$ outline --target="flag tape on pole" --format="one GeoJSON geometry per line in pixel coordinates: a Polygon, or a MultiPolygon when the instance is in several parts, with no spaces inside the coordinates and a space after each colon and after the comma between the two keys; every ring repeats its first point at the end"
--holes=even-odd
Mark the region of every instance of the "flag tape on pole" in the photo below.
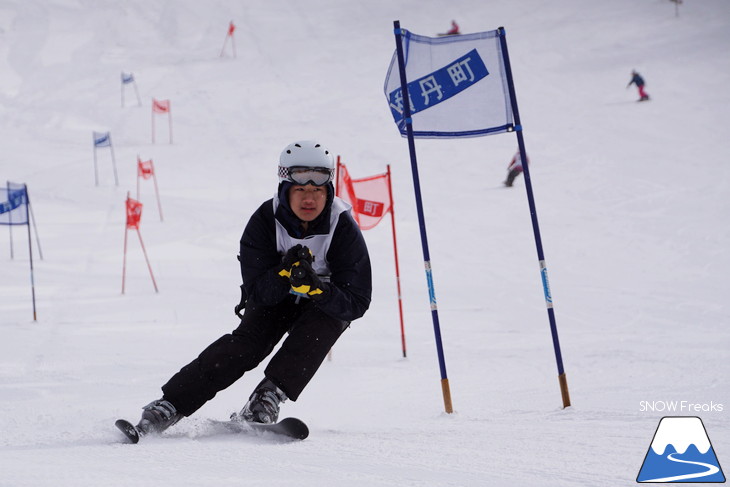
{"type": "Polygon", "coordinates": [[[540,269],[543,286],[545,297],[546,305],[549,309],[553,307],[553,302],[551,293],[546,265],[545,261],[541,259],[540,263],[540,269]]]}
{"type": "Polygon", "coordinates": [[[428,288],[429,290],[429,295],[430,307],[432,311],[437,309],[437,303],[435,295],[435,291],[433,281],[432,270],[430,261],[426,261],[424,262],[428,288]]]}

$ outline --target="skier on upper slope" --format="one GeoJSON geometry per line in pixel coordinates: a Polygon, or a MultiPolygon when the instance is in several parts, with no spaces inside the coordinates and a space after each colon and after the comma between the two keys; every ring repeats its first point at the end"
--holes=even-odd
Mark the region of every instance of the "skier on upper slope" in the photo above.
{"type": "MultiPolygon", "coordinates": [[[[518,149],[508,165],[508,172],[507,177],[503,184],[508,187],[512,187],[516,177],[520,175],[523,171],[523,163],[521,155],[518,149]]],[[[526,161],[529,163],[529,156],[526,161]]]]}
{"type": "Polygon", "coordinates": [[[460,30],[459,26],[454,19],[451,22],[451,28],[445,33],[439,33],[438,36],[443,36],[458,35],[460,34],[460,30]]]}
{"type": "Polygon", "coordinates": [[[243,281],[241,304],[235,308],[242,321],[233,332],[218,339],[162,386],[163,397],[145,406],[137,430],[142,434],[162,431],[195,412],[209,400],[260,364],[288,332],[287,337],[267,365],[263,380],[258,384],[240,412],[233,415],[232,419],[270,424],[277,421],[281,403],[288,399],[296,401],[340,336],[352,321],[363,316],[371,301],[371,270],[369,256],[362,233],[350,214],[350,206],[334,195],[333,177],[334,165],[332,154],[318,142],[300,141],[288,145],[281,154],[279,162],[279,185],[277,195],[260,206],[251,217],[241,238],[239,259],[243,281]]]}
{"type": "Polygon", "coordinates": [[[637,101],[645,101],[649,100],[649,95],[644,91],[645,82],[643,78],[637,71],[633,70],[632,73],[632,77],[629,83],[628,82],[627,89],[632,83],[636,85],[639,93],[640,99],[637,101]]]}

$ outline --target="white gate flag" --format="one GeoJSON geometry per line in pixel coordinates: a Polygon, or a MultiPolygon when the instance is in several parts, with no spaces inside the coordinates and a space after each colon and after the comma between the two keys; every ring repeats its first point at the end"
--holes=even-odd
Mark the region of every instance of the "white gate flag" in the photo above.
{"type": "MultiPolygon", "coordinates": [[[[411,121],[414,138],[450,138],[483,136],[514,130],[513,117],[499,34],[497,30],[471,34],[433,38],[414,34],[402,28],[406,76],[410,101],[411,121]]],[[[386,78],[384,89],[393,117],[402,135],[406,137],[406,122],[404,118],[403,99],[397,57],[394,53],[386,78]]]]}

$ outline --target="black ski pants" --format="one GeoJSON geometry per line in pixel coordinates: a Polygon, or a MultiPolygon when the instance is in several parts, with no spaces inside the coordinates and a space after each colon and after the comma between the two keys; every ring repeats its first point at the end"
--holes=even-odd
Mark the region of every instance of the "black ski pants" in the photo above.
{"type": "Polygon", "coordinates": [[[518,176],[523,172],[522,168],[512,168],[508,173],[507,180],[506,178],[505,184],[506,186],[510,187],[514,184],[513,183],[517,176],[518,176]]]}
{"type": "Polygon", "coordinates": [[[288,331],[288,335],[265,369],[265,376],[280,388],[290,399],[295,401],[316,372],[331,348],[350,323],[333,318],[323,312],[310,300],[302,299],[296,304],[294,296],[289,296],[278,306],[270,307],[259,306],[248,300],[240,326],[229,334],[223,336],[211,344],[194,360],[185,366],[162,387],[164,398],[169,400],[183,416],[190,416],[220,391],[225,389],[242,377],[244,373],[255,368],[269,355],[288,331]]]}

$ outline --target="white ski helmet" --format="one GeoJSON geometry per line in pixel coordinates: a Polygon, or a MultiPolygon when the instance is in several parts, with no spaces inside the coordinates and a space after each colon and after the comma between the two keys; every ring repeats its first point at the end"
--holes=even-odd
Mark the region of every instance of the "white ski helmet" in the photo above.
{"type": "Polygon", "coordinates": [[[280,155],[278,173],[280,182],[288,181],[297,184],[312,184],[319,186],[329,183],[334,178],[334,158],[327,148],[315,141],[309,140],[295,142],[287,146],[280,155]]]}

